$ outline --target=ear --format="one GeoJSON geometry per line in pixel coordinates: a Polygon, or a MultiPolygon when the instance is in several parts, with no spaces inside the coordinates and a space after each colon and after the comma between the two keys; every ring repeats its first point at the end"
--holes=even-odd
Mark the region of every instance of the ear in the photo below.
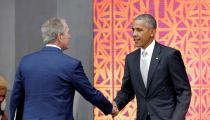
{"type": "Polygon", "coordinates": [[[152,29],[151,33],[151,37],[154,37],[156,33],[156,29],[152,29]]]}
{"type": "Polygon", "coordinates": [[[62,35],[60,33],[56,35],[56,39],[60,42],[62,41],[62,35]]]}

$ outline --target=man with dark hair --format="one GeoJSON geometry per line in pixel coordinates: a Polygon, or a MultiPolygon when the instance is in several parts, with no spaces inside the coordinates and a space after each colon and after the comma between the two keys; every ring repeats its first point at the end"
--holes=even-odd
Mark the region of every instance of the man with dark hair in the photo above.
{"type": "Polygon", "coordinates": [[[137,16],[133,23],[132,29],[133,31],[133,38],[135,43],[135,47],[140,47],[126,56],[125,63],[124,75],[121,89],[114,100],[113,104],[117,109],[122,110],[136,95],[137,101],[137,120],[184,120],[186,114],[189,107],[191,96],[191,89],[181,54],[178,50],[159,44],[155,39],[155,35],[157,26],[156,21],[152,15],[148,14],[144,14],[137,16]]]}

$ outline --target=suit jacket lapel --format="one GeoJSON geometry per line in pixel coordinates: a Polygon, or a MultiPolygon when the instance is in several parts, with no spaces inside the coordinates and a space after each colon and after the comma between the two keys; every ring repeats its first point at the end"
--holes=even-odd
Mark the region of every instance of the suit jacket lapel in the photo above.
{"type": "MultiPolygon", "coordinates": [[[[140,70],[140,59],[141,55],[140,57],[141,49],[138,49],[138,50],[135,55],[134,59],[134,63],[133,64],[134,70],[136,70],[136,74],[134,75],[136,75],[136,79],[139,84],[140,82],[140,85],[143,90],[142,96],[143,94],[145,97],[146,91],[146,90],[143,80],[140,70]]],[[[140,89],[139,91],[141,91],[140,89]]]]}
{"type": "Polygon", "coordinates": [[[152,80],[152,78],[157,67],[159,63],[161,58],[160,53],[160,45],[156,42],[155,41],[155,46],[153,52],[150,64],[148,75],[148,77],[147,81],[148,79],[147,84],[147,91],[150,90],[148,89],[150,84],[152,80]]]}

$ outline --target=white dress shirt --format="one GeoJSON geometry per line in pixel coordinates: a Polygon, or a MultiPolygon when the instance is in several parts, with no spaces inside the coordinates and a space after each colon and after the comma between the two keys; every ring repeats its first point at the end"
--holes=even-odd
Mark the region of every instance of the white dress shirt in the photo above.
{"type": "Polygon", "coordinates": [[[153,40],[151,44],[145,49],[141,48],[141,52],[140,56],[141,54],[140,61],[140,69],[143,80],[145,87],[147,87],[147,83],[148,77],[149,68],[152,56],[152,55],[154,48],[155,44],[155,40],[153,40]],[[145,54],[146,51],[146,56],[145,54]],[[144,53],[144,57],[143,55],[144,53]]]}
{"type": "MultiPolygon", "coordinates": [[[[152,57],[152,55],[155,45],[155,40],[153,40],[153,42],[145,49],[141,48],[141,54],[142,56],[142,52],[145,51],[147,53],[148,61],[148,68],[150,66],[150,62],[152,57]]],[[[141,56],[141,58],[142,58],[142,57],[141,56]]],[[[141,62],[141,59],[140,60],[141,62]]]]}
{"type": "Polygon", "coordinates": [[[62,49],[58,46],[54,44],[46,44],[46,47],[53,47],[57,48],[61,50],[62,49]]]}

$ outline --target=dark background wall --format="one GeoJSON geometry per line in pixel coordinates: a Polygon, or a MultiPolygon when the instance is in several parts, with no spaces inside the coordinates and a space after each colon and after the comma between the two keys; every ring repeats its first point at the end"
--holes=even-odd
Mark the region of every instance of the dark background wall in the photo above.
{"type": "MultiPolygon", "coordinates": [[[[84,69],[87,75],[91,82],[93,81],[93,57],[92,59],[93,51],[93,46],[92,48],[93,43],[92,40],[93,40],[92,19],[92,0],[58,0],[57,5],[57,15],[62,17],[66,19],[70,26],[70,31],[72,36],[72,40],[70,43],[70,50],[65,51],[65,53],[77,58],[82,61],[84,69]]],[[[75,119],[78,120],[93,120],[93,109],[91,104],[84,100],[83,96],[82,98],[78,93],[76,93],[74,101],[74,111],[75,119]]]]}
{"type": "MultiPolygon", "coordinates": [[[[57,5],[57,15],[62,17],[66,19],[70,26],[71,36],[72,34],[72,40],[70,43],[70,50],[66,51],[66,54],[68,54],[72,56],[77,58],[82,61],[84,69],[87,74],[87,76],[90,80],[92,83],[93,79],[93,60],[92,56],[93,50],[92,44],[93,46],[92,39],[93,41],[92,16],[92,0],[62,0],[60,1],[58,0],[57,5]]],[[[93,118],[93,112],[92,105],[86,101],[77,93],[76,93],[74,101],[74,112],[76,120],[92,120],[93,118]]]]}
{"type": "MultiPolygon", "coordinates": [[[[70,30],[72,37],[70,44],[70,49],[65,51],[65,53],[78,59],[82,61],[84,69],[87,75],[91,82],[93,81],[93,73],[92,50],[93,52],[92,43],[93,38],[92,25],[92,0],[0,0],[0,64],[0,73],[6,76],[9,81],[9,85],[7,105],[7,109],[8,111],[9,95],[13,85],[15,70],[22,56],[30,53],[40,49],[43,47],[40,28],[42,23],[50,17],[57,16],[65,18],[70,26],[70,30]]],[[[74,107],[74,116],[76,120],[93,120],[93,112],[92,105],[88,102],[83,99],[77,92],[75,96],[74,107]]]]}
{"type": "MultiPolygon", "coordinates": [[[[7,96],[11,95],[10,94],[11,89],[10,89],[12,85],[11,84],[13,81],[14,76],[15,72],[15,33],[15,0],[0,0],[0,75],[1,75],[5,76],[8,80],[9,85],[9,89],[7,93],[7,96]]],[[[8,112],[8,103],[7,101],[7,110],[8,112]]],[[[9,97],[7,97],[6,100],[8,101],[9,99],[9,97]]]]}
{"type": "Polygon", "coordinates": [[[0,0],[0,74],[6,76],[10,84],[13,80],[14,73],[15,67],[15,5],[14,0],[0,0]]]}

